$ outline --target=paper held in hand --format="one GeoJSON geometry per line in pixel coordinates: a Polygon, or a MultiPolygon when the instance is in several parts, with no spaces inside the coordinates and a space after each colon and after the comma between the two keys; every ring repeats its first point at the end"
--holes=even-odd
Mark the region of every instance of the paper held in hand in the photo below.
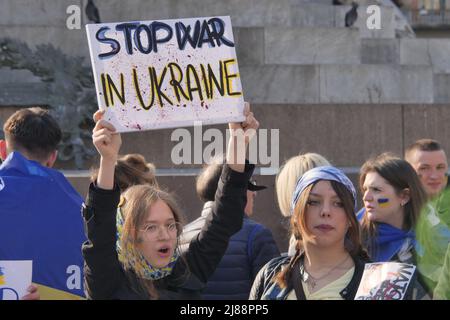
{"type": "Polygon", "coordinates": [[[370,263],[366,264],[362,278],[357,292],[354,300],[400,300],[404,299],[406,293],[411,283],[416,267],[410,264],[394,262],[384,262],[380,263],[370,263]]]}
{"type": "Polygon", "coordinates": [[[113,124],[119,132],[190,126],[200,120],[203,125],[232,122],[239,122],[245,119],[243,115],[244,103],[230,16],[217,17],[195,18],[173,20],[137,21],[117,23],[91,24],[86,26],[92,65],[99,108],[106,111],[105,119],[113,124]]]}
{"type": "Polygon", "coordinates": [[[24,261],[15,260],[7,261],[3,259],[0,263],[0,300],[20,300],[24,295],[28,294],[27,289],[32,283],[32,260],[22,260],[24,261]]]}

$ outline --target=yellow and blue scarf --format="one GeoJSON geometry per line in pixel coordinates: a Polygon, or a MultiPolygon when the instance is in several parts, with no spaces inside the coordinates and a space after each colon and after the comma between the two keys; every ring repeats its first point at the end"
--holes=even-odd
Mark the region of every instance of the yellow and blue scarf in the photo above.
{"type": "Polygon", "coordinates": [[[116,247],[118,258],[121,263],[126,270],[132,269],[138,277],[150,280],[157,280],[165,277],[171,274],[174,266],[177,261],[179,256],[176,249],[168,265],[162,268],[156,268],[150,265],[149,263],[140,252],[136,250],[132,242],[127,239],[122,239],[124,220],[119,206],[117,210],[116,219],[117,234],[116,247]]]}

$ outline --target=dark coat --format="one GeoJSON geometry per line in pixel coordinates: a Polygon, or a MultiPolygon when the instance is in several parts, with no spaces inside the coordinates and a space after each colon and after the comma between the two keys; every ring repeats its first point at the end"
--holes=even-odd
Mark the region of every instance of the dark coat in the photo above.
{"type": "MultiPolygon", "coordinates": [[[[195,299],[200,298],[200,293],[209,278],[216,268],[226,250],[229,238],[241,228],[246,200],[247,184],[254,170],[254,165],[246,165],[244,173],[235,172],[225,165],[221,176],[216,194],[216,204],[206,222],[205,227],[197,238],[193,239],[188,250],[181,255],[169,276],[154,282],[157,288],[160,299],[195,299]]],[[[91,184],[83,213],[88,240],[83,245],[82,250],[85,261],[85,287],[87,297],[91,299],[149,299],[148,294],[141,288],[140,283],[135,274],[124,271],[118,259],[116,248],[116,222],[115,218],[120,196],[120,192],[117,186],[112,190],[103,190],[91,184]]]]}
{"type": "MultiPolygon", "coordinates": [[[[251,288],[254,280],[258,272],[268,261],[280,255],[279,250],[273,238],[271,231],[262,225],[248,218],[244,218],[243,226],[241,230],[231,237],[227,250],[213,275],[209,278],[206,289],[203,292],[203,298],[207,300],[248,300],[251,288]]],[[[185,226],[180,242],[182,250],[186,250],[190,241],[198,235],[203,227],[207,218],[212,212],[214,202],[210,201],[205,203],[201,216],[189,224],[185,226]]]]}
{"type": "MultiPolygon", "coordinates": [[[[284,256],[272,260],[263,267],[258,274],[253,285],[250,297],[251,300],[285,300],[290,292],[294,289],[298,300],[306,300],[301,281],[299,264],[303,257],[300,257],[294,265],[287,281],[288,285],[286,288],[282,288],[272,281],[275,275],[279,273],[283,267],[287,266],[294,257],[288,256],[284,256]]],[[[358,290],[364,272],[365,264],[369,262],[358,257],[352,256],[355,267],[353,275],[348,285],[340,291],[341,297],[345,300],[353,300],[358,290]]],[[[409,300],[422,299],[423,297],[417,294],[420,287],[420,285],[417,279],[417,269],[413,275],[404,297],[403,300],[409,300]]]]}
{"type": "MultiPolygon", "coordinates": [[[[302,259],[302,257],[297,260],[292,269],[293,270],[290,274],[287,288],[281,289],[276,283],[272,282],[273,277],[280,272],[283,266],[287,266],[294,257],[288,256],[283,256],[272,260],[261,269],[254,282],[250,296],[250,300],[285,300],[287,296],[294,288],[294,283],[296,282],[300,283],[299,271],[299,264],[302,259]]],[[[364,261],[358,258],[352,257],[355,265],[355,271],[349,283],[340,293],[344,300],[352,300],[355,296],[364,271],[364,261]]],[[[306,299],[301,283],[296,289],[296,295],[298,300],[306,300],[306,299]]]]}

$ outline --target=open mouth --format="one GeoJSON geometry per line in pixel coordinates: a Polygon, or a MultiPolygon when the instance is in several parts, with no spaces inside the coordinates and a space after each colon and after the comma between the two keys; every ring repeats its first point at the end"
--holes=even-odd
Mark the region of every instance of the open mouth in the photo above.
{"type": "Polygon", "coordinates": [[[162,248],[157,251],[163,254],[167,254],[169,252],[169,248],[162,248]]]}

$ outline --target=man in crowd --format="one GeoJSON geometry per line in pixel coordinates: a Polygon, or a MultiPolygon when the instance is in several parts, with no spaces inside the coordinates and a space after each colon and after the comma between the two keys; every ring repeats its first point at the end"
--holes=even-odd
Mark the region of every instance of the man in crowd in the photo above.
{"type": "Polygon", "coordinates": [[[448,256],[450,237],[450,190],[446,188],[448,181],[447,170],[448,172],[448,164],[446,154],[442,147],[436,140],[428,139],[422,139],[416,141],[406,149],[405,158],[413,167],[416,171],[428,196],[429,201],[423,209],[416,227],[416,240],[417,264],[421,277],[422,282],[432,296],[439,299],[450,299],[450,284],[447,278],[450,273],[450,269],[448,263],[448,256]]]}
{"type": "Polygon", "coordinates": [[[82,199],[62,174],[52,168],[57,158],[57,147],[62,137],[61,129],[55,119],[44,109],[35,107],[17,111],[6,121],[3,128],[5,139],[0,141],[0,156],[3,161],[0,168],[0,260],[32,260],[32,282],[38,286],[38,296],[42,299],[79,299],[84,297],[83,286],[83,261],[81,253],[81,246],[85,239],[81,215],[82,199]]]}
{"type": "Polygon", "coordinates": [[[416,141],[405,150],[405,160],[409,162],[416,171],[430,199],[438,196],[447,184],[448,176],[447,178],[448,164],[446,154],[442,147],[436,140],[428,139],[422,139],[416,141]]]}

